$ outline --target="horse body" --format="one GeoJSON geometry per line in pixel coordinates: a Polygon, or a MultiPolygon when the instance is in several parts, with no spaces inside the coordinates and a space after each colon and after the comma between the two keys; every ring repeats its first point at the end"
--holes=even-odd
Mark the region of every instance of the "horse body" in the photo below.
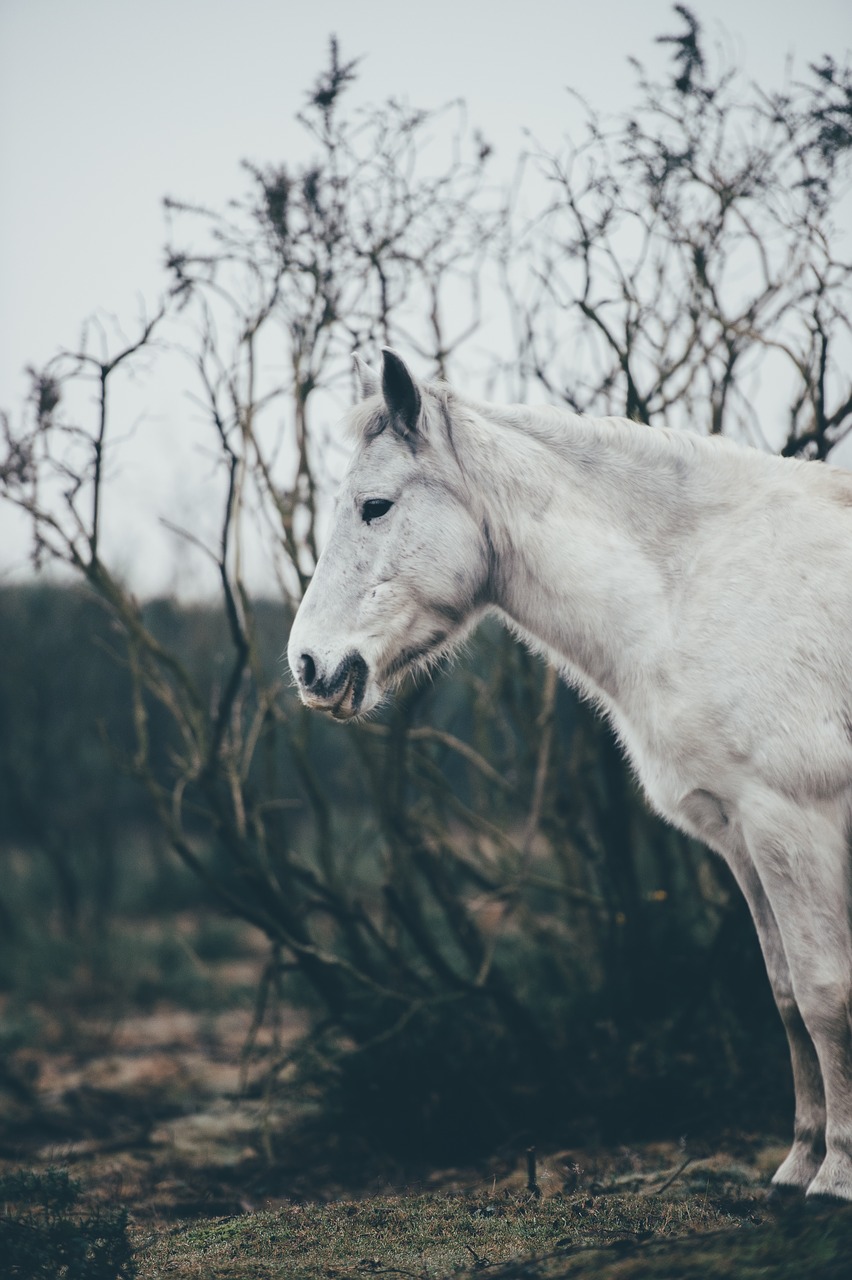
{"type": "Polygon", "coordinates": [[[790,1045],[796,1093],[794,1145],[775,1182],[852,1201],[852,492],[852,476],[821,465],[777,459],[732,444],[611,419],[587,419],[562,411],[481,405],[441,387],[420,386],[395,354],[386,351],[382,383],[363,366],[365,401],[352,415],[358,444],[342,487],[331,535],[290,634],[289,658],[303,701],[345,719],[369,710],[403,674],[451,650],[486,612],[495,612],[608,714],[652,804],[660,814],[725,857],[748,901],[790,1045]]]}

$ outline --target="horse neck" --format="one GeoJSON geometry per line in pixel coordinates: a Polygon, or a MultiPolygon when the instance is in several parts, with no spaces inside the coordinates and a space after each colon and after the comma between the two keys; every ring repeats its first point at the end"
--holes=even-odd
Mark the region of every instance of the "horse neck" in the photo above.
{"type": "Polygon", "coordinates": [[[610,702],[623,704],[630,688],[640,682],[645,669],[658,663],[667,628],[675,573],[673,557],[695,515],[685,495],[688,458],[681,449],[649,458],[641,433],[649,429],[629,424],[568,418],[563,426],[538,433],[495,420],[480,437],[476,471],[483,479],[483,513],[495,551],[494,604],[526,639],[544,650],[592,692],[610,702]]]}

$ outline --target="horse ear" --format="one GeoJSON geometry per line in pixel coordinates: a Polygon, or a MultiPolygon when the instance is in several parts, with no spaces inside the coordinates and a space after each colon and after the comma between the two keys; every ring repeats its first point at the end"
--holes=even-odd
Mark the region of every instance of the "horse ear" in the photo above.
{"type": "Polygon", "coordinates": [[[362,395],[362,399],[368,399],[380,393],[381,389],[381,384],[377,375],[363,360],[357,353],[353,353],[353,359],[360,385],[362,395]]]}
{"type": "Polygon", "coordinates": [[[387,406],[391,413],[394,429],[404,436],[413,436],[416,432],[422,403],[420,391],[416,380],[401,357],[393,349],[383,347],[382,390],[387,406]]]}

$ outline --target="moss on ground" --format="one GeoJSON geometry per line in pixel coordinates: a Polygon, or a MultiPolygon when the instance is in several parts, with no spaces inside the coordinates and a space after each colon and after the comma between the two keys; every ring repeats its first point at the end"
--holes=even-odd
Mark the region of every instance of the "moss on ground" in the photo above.
{"type": "Polygon", "coordinates": [[[498,1196],[426,1194],[327,1204],[307,1204],[235,1218],[178,1225],[142,1244],[138,1253],[140,1280],[168,1277],[180,1280],[329,1280],[366,1276],[407,1276],[422,1280],[486,1275],[494,1280],[559,1280],[563,1277],[615,1280],[734,1277],[738,1280],[846,1280],[852,1273],[852,1207],[813,1211],[798,1203],[773,1212],[762,1195],[733,1187],[666,1195],[577,1193],[538,1200],[514,1192],[498,1196]]]}

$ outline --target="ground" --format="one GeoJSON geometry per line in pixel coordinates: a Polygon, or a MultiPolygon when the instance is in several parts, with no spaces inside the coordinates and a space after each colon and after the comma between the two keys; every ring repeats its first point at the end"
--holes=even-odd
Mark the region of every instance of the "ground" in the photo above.
{"type": "MultiPolygon", "coordinates": [[[[845,1278],[852,1273],[852,1207],[812,1209],[797,1200],[775,1203],[767,1193],[768,1177],[785,1152],[779,1136],[730,1131],[702,1144],[665,1141],[604,1148],[540,1149],[534,1156],[534,1183],[523,1144],[475,1167],[434,1170],[402,1166],[338,1145],[334,1135],[312,1127],[309,1100],[269,1099],[242,1054],[254,1015],[250,998],[262,963],[260,946],[244,945],[242,954],[201,962],[193,948],[192,927],[186,925],[187,948],[207,970],[215,1000],[182,1002],[178,994],[117,1010],[31,1004],[27,1036],[19,1036],[0,1078],[5,1126],[0,1149],[0,1175],[16,1169],[67,1168],[93,1204],[129,1209],[129,1229],[140,1280],[171,1277],[177,1280],[312,1280],[384,1275],[435,1278],[485,1274],[503,1280],[701,1276],[845,1278]]],[[[304,1016],[285,1008],[275,1045],[269,1030],[259,1037],[266,1054],[284,1052],[304,1032],[304,1016]]]]}

